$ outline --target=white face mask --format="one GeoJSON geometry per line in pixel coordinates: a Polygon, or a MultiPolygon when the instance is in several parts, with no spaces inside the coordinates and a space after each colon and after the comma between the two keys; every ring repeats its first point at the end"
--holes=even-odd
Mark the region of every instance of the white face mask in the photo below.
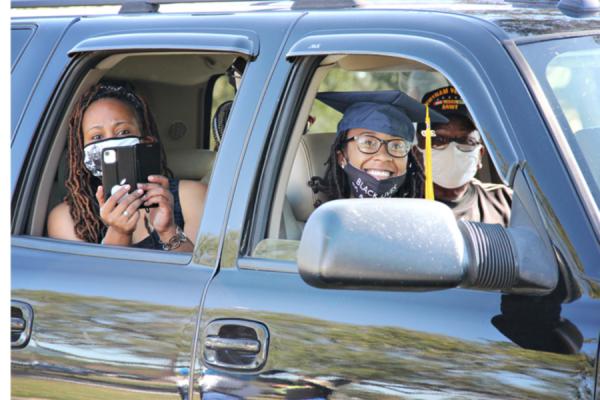
{"type": "MultiPolygon", "coordinates": [[[[466,152],[459,150],[456,142],[450,142],[446,148],[442,150],[432,149],[432,172],[433,182],[444,188],[451,189],[461,187],[472,179],[477,172],[480,156],[481,145],[477,145],[474,150],[466,152]]],[[[424,150],[417,147],[420,152],[424,155],[424,150]]]]}
{"type": "Polygon", "coordinates": [[[86,167],[95,177],[102,177],[102,153],[104,149],[117,147],[132,146],[140,143],[140,137],[127,137],[111,138],[91,143],[84,147],[84,163],[86,167]]]}

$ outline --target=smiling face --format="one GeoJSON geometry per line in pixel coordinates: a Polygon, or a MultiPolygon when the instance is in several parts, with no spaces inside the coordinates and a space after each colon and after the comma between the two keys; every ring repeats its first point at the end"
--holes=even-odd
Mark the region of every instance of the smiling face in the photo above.
{"type": "MultiPolygon", "coordinates": [[[[404,175],[406,173],[408,157],[399,158],[393,157],[387,152],[385,145],[382,145],[376,153],[372,154],[364,154],[358,149],[356,141],[350,141],[344,147],[343,151],[338,151],[337,156],[338,164],[343,167],[345,162],[350,162],[354,167],[362,170],[379,180],[386,179],[392,177],[404,175]]],[[[387,140],[398,139],[398,137],[379,132],[368,131],[369,134],[383,140],[387,140]]],[[[348,131],[346,137],[351,138],[367,131],[361,128],[355,128],[348,131]]]]}
{"type": "Polygon", "coordinates": [[[94,102],[88,107],[83,116],[82,123],[83,140],[84,146],[95,141],[122,136],[141,136],[140,124],[132,107],[120,100],[113,98],[103,98],[94,102]]]}

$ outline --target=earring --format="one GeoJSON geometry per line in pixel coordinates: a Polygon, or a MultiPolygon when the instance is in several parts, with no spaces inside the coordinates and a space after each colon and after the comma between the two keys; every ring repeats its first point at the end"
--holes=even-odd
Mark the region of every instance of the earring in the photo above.
{"type": "Polygon", "coordinates": [[[345,168],[347,164],[347,160],[343,152],[338,150],[337,152],[336,150],[337,157],[338,155],[338,161],[340,154],[342,157],[341,161],[339,161],[338,162],[339,166],[343,169],[345,168]]]}

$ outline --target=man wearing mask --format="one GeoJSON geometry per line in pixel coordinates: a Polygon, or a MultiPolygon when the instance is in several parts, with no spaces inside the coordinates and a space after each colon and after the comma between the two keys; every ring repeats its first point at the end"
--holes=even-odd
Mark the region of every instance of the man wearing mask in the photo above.
{"type": "MultiPolygon", "coordinates": [[[[482,165],[482,160],[485,150],[481,138],[462,99],[454,87],[447,86],[427,93],[423,96],[422,103],[439,112],[449,119],[449,123],[433,123],[432,128],[435,134],[432,138],[432,171],[435,199],[449,205],[457,219],[488,223],[494,223],[507,226],[510,218],[512,190],[503,184],[482,183],[474,177],[482,165]]],[[[419,160],[423,159],[425,144],[425,138],[421,133],[425,125],[419,124],[415,151],[419,160]]]]}

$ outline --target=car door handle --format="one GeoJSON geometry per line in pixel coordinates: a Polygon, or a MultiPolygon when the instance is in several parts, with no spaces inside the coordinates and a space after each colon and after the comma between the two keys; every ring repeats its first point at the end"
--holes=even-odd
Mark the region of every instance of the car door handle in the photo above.
{"type": "Polygon", "coordinates": [[[203,359],[206,364],[215,367],[231,370],[256,370],[262,367],[266,362],[269,337],[268,329],[263,323],[238,319],[220,319],[211,321],[207,326],[204,332],[203,343],[203,359]]]}
{"type": "Polygon", "coordinates": [[[208,336],[205,341],[205,348],[212,350],[222,350],[243,351],[253,353],[258,353],[260,349],[260,342],[256,340],[248,339],[233,339],[223,338],[212,336],[208,336]]]}
{"type": "Polygon", "coordinates": [[[31,334],[33,319],[33,309],[29,304],[20,301],[12,300],[11,303],[11,348],[23,348],[28,344],[31,334]]]}

